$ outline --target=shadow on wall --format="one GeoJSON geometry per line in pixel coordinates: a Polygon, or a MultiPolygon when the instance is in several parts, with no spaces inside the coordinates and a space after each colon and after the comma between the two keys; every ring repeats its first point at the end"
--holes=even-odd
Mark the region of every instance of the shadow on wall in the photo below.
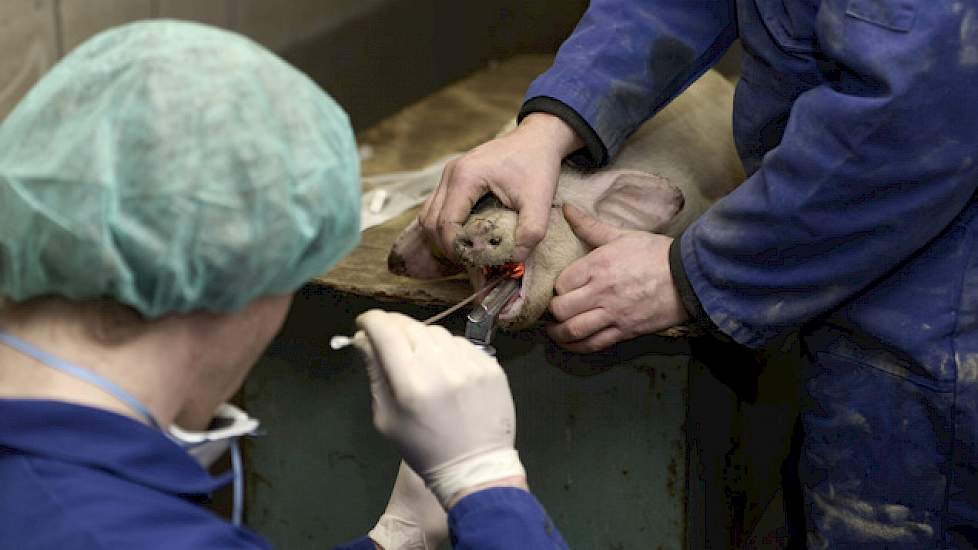
{"type": "Polygon", "coordinates": [[[450,0],[291,0],[287,3],[274,3],[261,0],[85,0],[3,0],[0,4],[0,119],[8,113],[28,90],[61,57],[84,40],[102,30],[134,20],[163,17],[198,21],[238,31],[273,49],[311,75],[347,109],[357,129],[362,130],[409,103],[485,65],[489,61],[523,53],[554,52],[586,9],[587,0],[496,0],[492,2],[457,2],[450,0]]]}
{"type": "MultiPolygon", "coordinates": [[[[459,2],[451,0],[291,0],[286,4],[252,0],[215,0],[207,3],[188,0],[3,0],[0,4],[0,118],[4,117],[35,82],[64,54],[98,31],[134,20],[159,17],[194,20],[239,31],[278,52],[307,73],[336,98],[350,114],[356,129],[360,132],[408,104],[496,60],[523,53],[553,53],[574,28],[587,6],[587,0],[495,0],[491,2],[459,2]]],[[[721,72],[734,79],[739,70],[739,45],[718,64],[721,72]]]]}
{"type": "MultiPolygon", "coordinates": [[[[493,2],[457,2],[450,0],[376,0],[342,26],[295,43],[282,51],[285,58],[308,73],[347,109],[357,131],[365,130],[401,108],[477,70],[490,62],[525,53],[554,53],[572,31],[587,7],[587,0],[497,0],[493,2]]],[[[742,51],[738,40],[715,67],[730,80],[739,78],[742,51]]]]}
{"type": "Polygon", "coordinates": [[[347,109],[357,130],[364,130],[404,106],[484,66],[492,60],[503,59],[519,53],[553,53],[570,33],[586,7],[586,0],[500,0],[493,2],[457,2],[450,0],[388,0],[374,5],[342,27],[292,46],[283,52],[284,57],[310,74],[347,109]]]}

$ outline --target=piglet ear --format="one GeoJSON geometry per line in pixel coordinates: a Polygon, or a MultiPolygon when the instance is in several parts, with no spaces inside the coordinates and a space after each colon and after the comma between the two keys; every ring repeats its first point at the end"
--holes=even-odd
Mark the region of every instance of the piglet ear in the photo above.
{"type": "Polygon", "coordinates": [[[445,258],[435,254],[433,245],[426,237],[417,219],[415,219],[405,228],[395,241],[388,256],[388,268],[391,273],[398,275],[421,279],[431,279],[444,277],[456,274],[462,271],[461,266],[452,263],[445,258]]]}
{"type": "Polygon", "coordinates": [[[667,225],[684,207],[684,196],[681,190],[664,178],[643,172],[626,170],[611,170],[601,175],[598,184],[607,184],[607,188],[599,194],[595,202],[594,210],[599,219],[622,228],[646,231],[656,231],[667,225]]]}

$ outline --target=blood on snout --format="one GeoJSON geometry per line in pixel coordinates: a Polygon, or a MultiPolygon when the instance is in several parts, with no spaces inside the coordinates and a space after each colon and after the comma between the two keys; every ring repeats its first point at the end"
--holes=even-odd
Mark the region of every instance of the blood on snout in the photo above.
{"type": "Polygon", "coordinates": [[[521,262],[512,262],[493,266],[483,266],[483,273],[488,281],[497,277],[505,275],[509,278],[518,279],[523,277],[525,270],[525,265],[521,262]]]}

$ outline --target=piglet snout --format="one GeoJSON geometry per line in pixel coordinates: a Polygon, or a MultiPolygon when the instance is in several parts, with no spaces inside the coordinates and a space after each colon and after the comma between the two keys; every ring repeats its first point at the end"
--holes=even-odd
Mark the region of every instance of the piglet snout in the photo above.
{"type": "Polygon", "coordinates": [[[505,239],[498,227],[491,220],[481,219],[475,219],[466,224],[457,235],[454,242],[455,251],[463,261],[471,264],[482,265],[492,265],[499,261],[498,255],[502,253],[508,256],[509,252],[505,252],[501,249],[505,239]]]}
{"type": "Polygon", "coordinates": [[[484,219],[475,219],[466,225],[459,233],[456,238],[456,246],[464,249],[483,250],[493,247],[499,246],[503,239],[497,234],[495,225],[492,221],[484,219]]]}
{"type": "Polygon", "coordinates": [[[459,236],[456,240],[456,247],[463,249],[471,249],[475,251],[482,251],[497,247],[502,243],[502,239],[498,237],[479,237],[459,236]]]}
{"type": "Polygon", "coordinates": [[[477,252],[488,251],[499,246],[502,242],[501,238],[497,236],[471,236],[466,234],[462,234],[457,237],[455,241],[456,248],[462,250],[471,250],[477,252]]]}

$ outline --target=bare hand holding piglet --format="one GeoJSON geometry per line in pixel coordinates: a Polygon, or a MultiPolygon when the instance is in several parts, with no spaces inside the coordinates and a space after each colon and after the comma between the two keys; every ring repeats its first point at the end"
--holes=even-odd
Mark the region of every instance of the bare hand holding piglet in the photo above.
{"type": "Polygon", "coordinates": [[[673,238],[644,231],[623,230],[603,222],[569,204],[564,206],[564,214],[575,234],[595,249],[571,264],[557,278],[555,289],[557,296],[551,301],[550,310],[560,323],[548,327],[548,332],[555,341],[570,351],[585,353],[597,351],[622,341],[677,325],[685,321],[688,317],[674,284],[669,266],[668,253],[673,238]]]}
{"type": "Polygon", "coordinates": [[[519,212],[519,224],[516,234],[516,259],[522,262],[545,235],[551,207],[563,158],[583,145],[582,141],[573,130],[557,117],[541,113],[534,113],[527,116],[515,130],[501,137],[485,143],[447,165],[436,189],[424,204],[419,215],[419,221],[425,232],[444,253],[454,256],[453,244],[456,234],[468,217],[475,203],[487,193],[492,193],[507,207],[519,212]]]}

